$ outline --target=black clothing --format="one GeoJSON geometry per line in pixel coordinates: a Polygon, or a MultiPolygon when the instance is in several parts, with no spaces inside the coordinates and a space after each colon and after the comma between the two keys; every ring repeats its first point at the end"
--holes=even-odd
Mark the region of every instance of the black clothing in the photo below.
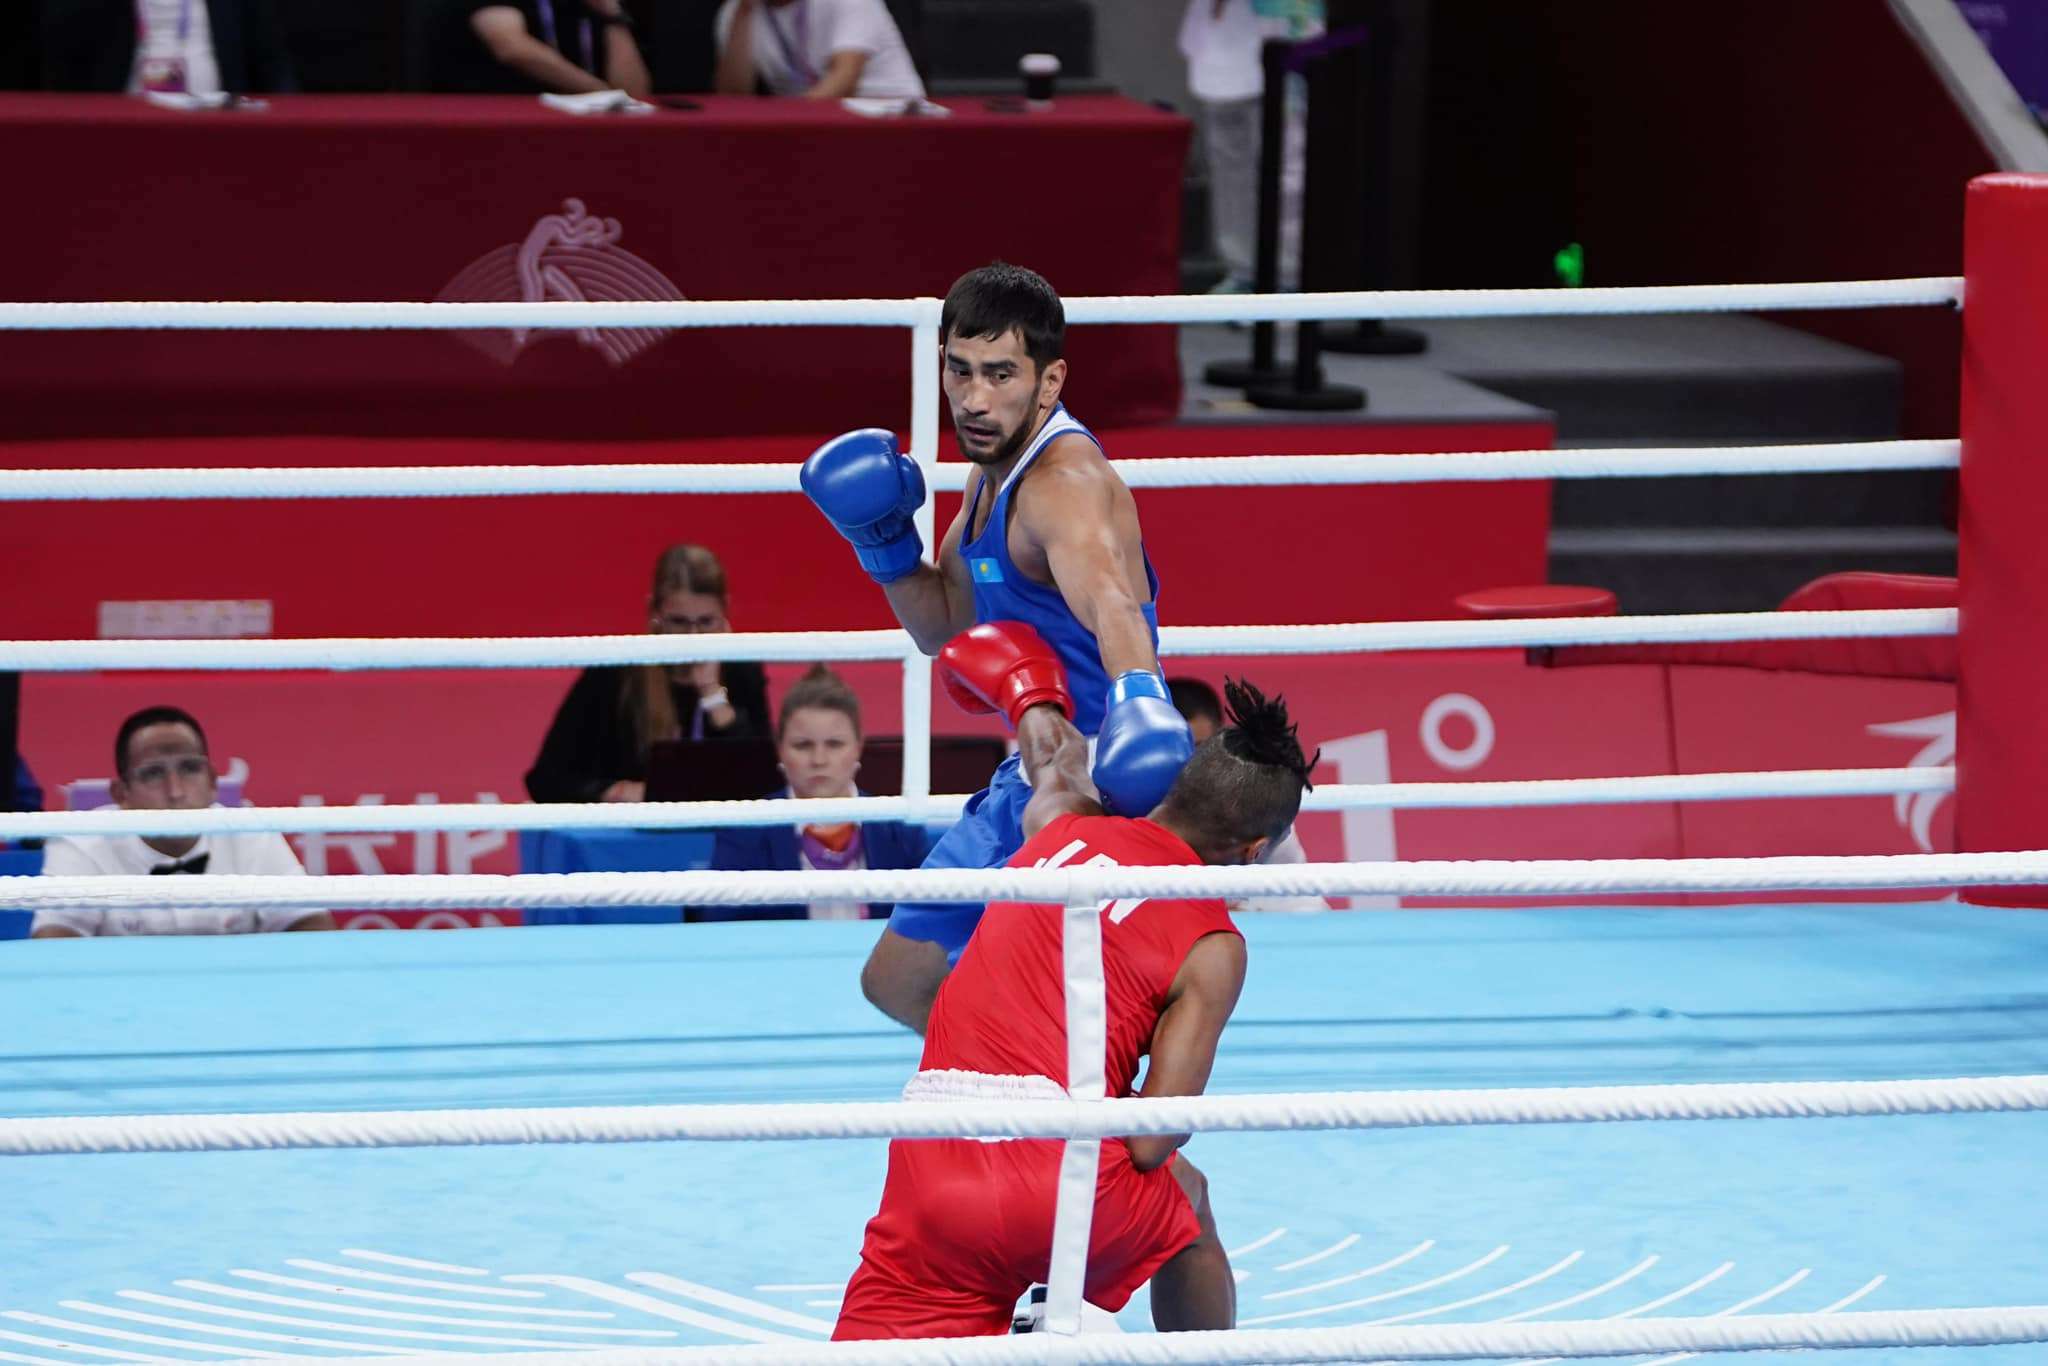
{"type": "Polygon", "coordinates": [[[604,29],[580,0],[427,0],[433,7],[426,28],[422,71],[424,87],[433,92],[475,94],[539,94],[547,88],[496,59],[470,25],[475,11],[493,6],[519,10],[529,34],[584,70],[603,76],[606,39],[604,29]]]}
{"type": "MultiPolygon", "coordinates": [[[[47,89],[118,92],[127,90],[133,68],[138,34],[135,0],[44,0],[41,23],[43,80],[47,89]]],[[[230,93],[280,93],[298,88],[273,0],[206,0],[209,30],[222,88],[230,93]]]]}
{"type": "MultiPolygon", "coordinates": [[[[584,669],[559,707],[534,764],[524,778],[529,797],[536,802],[589,802],[599,800],[606,789],[621,779],[645,780],[646,756],[638,746],[620,696],[634,670],[621,666],[598,666],[584,669]]],[[[772,735],[764,668],[756,662],[730,662],[721,666],[722,685],[736,714],[732,725],[720,731],[706,724],[705,735],[736,738],[772,735]]],[[[686,737],[698,710],[698,694],[693,686],[671,686],[677,714],[686,737]]]]}

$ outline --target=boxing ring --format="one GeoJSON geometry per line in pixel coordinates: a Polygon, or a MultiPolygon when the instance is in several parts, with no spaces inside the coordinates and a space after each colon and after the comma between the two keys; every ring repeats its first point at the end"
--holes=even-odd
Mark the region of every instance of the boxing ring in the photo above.
{"type": "MultiPolygon", "coordinates": [[[[2038,575],[1991,523],[2041,478],[2015,457],[2043,427],[2024,367],[2048,261],[2034,246],[2048,182],[1995,176],[1972,190],[1967,375],[1961,768],[1318,788],[1307,805],[1555,804],[1957,789],[1966,848],[2022,851],[1884,857],[1347,864],[1279,868],[176,879],[178,904],[397,907],[781,902],[816,897],[1025,897],[1067,904],[1071,1100],[1004,1104],[894,1102],[918,1052],[860,1001],[856,978],[873,926],[773,923],[469,935],[263,936],[46,944],[0,956],[1,1360],[66,1363],[603,1351],[605,1360],[1275,1362],[1616,1356],[1666,1364],[1703,1351],[1814,1347],[1822,1360],[1941,1360],[1924,1347],[1973,1347],[1973,1362],[2036,1361],[2048,1336],[2048,1234],[2039,1216],[2048,1074],[2048,923],[2031,910],[1959,903],[1575,909],[1572,898],[1634,892],[1930,887],[2035,905],[2048,863],[2005,798],[2035,780],[2032,682],[1993,668],[2038,575]],[[1091,1189],[1100,1136],[1191,1130],[1241,1282],[1237,1332],[1151,1335],[1142,1294],[1111,1331],[1078,1302],[1090,1201],[1061,1198],[1045,1333],[966,1342],[823,1345],[880,1185],[885,1136],[1066,1137],[1064,1190],[1091,1189]],[[1099,907],[1116,896],[1299,893],[1544,895],[1550,910],[1244,917],[1253,969],[1204,1099],[1101,1100],[1099,907]]],[[[504,668],[696,659],[890,659],[904,662],[905,797],[834,803],[98,812],[0,816],[0,835],[695,825],[946,815],[959,798],[929,794],[930,672],[898,632],[541,639],[0,642],[0,669],[504,668]]],[[[938,489],[960,487],[963,468],[936,464],[936,300],[639,305],[0,305],[0,325],[23,327],[909,326],[914,347],[912,448],[938,489]]],[[[796,489],[794,467],[0,472],[3,498],[377,497],[796,489]]],[[[1161,654],[1303,654],[1422,648],[1954,634],[1954,611],[1840,612],[1162,630],[1161,654]]],[[[1072,323],[1958,304],[1961,280],[1816,285],[1068,301],[1072,323]]],[[[1954,467],[1954,441],[1732,450],[1166,460],[1119,466],[1132,486],[1954,467]]],[[[164,904],[162,879],[0,881],[0,901],[17,906],[164,904]]]]}

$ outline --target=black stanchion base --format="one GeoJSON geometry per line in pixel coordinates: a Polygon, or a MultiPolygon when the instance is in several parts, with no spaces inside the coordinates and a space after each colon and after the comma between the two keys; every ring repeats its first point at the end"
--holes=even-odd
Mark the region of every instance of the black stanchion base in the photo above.
{"type": "Polygon", "coordinates": [[[1334,411],[1357,410],[1366,408],[1366,394],[1363,389],[1350,385],[1324,384],[1309,390],[1298,389],[1290,382],[1252,386],[1247,391],[1247,398],[1255,407],[1289,411],[1334,411]]]}
{"type": "Polygon", "coordinates": [[[1427,349],[1428,339],[1422,333],[1409,329],[1385,326],[1377,321],[1364,321],[1354,329],[1324,330],[1321,343],[1322,349],[1343,354],[1389,356],[1420,354],[1427,349]]]}
{"type": "Polygon", "coordinates": [[[1218,387],[1244,389],[1257,385],[1284,383],[1292,376],[1292,367],[1261,368],[1249,360],[1212,363],[1204,368],[1202,375],[1203,383],[1218,387]]]}

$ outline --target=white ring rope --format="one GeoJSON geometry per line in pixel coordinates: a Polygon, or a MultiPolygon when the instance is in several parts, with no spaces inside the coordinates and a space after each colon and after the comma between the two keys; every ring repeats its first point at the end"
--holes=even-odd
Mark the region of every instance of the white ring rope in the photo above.
{"type": "Polygon", "coordinates": [[[895,630],[760,632],[487,638],[321,638],[0,642],[0,668],[70,672],[98,670],[179,668],[264,671],[311,670],[398,670],[464,668],[570,668],[590,665],[675,664],[705,661],[902,661],[917,654],[907,633],[895,630]]]}
{"type": "MultiPolygon", "coordinates": [[[[562,495],[794,493],[800,491],[797,464],[648,464],[26,469],[0,470],[0,502],[141,500],[501,497],[562,495]]],[[[1337,486],[1455,482],[1504,482],[1558,478],[1612,478],[1958,469],[1960,442],[1950,438],[1830,444],[1391,454],[1269,455],[1143,459],[1111,462],[1129,488],[1337,486]]],[[[954,461],[926,472],[933,491],[962,492],[971,471],[954,461]]]]}
{"type": "Polygon", "coordinates": [[[1213,1095],[1159,1098],[829,1102],[220,1114],[164,1114],[0,1119],[0,1156],[190,1151],[703,1141],[782,1141],[877,1138],[945,1139],[1010,1137],[1087,1139],[1152,1134],[1806,1118],[1810,1119],[2038,1111],[2048,1109],[2048,1074],[1966,1078],[1213,1095]]]}
{"type": "MultiPolygon", "coordinates": [[[[936,317],[940,302],[936,297],[888,300],[564,301],[481,303],[237,301],[193,302],[0,303],[0,329],[45,330],[173,329],[361,330],[366,329],[451,330],[482,328],[687,328],[725,326],[910,326],[936,317]]],[[[1964,285],[1960,276],[1867,281],[1609,288],[1379,291],[1221,296],[1079,296],[1063,301],[1071,324],[1195,323],[1205,322],[1703,313],[1961,305],[1964,285]]]]}
{"type": "MultiPolygon", "coordinates": [[[[706,661],[902,660],[917,657],[907,633],[895,630],[491,638],[341,638],[0,641],[0,670],[62,672],[105,670],[402,670],[466,668],[547,668],[706,661]]],[[[1160,628],[1161,656],[1297,655],[1550,646],[1951,636],[1958,630],[1955,608],[1824,610],[1595,617],[1160,628]]]]}
{"type": "MultiPolygon", "coordinates": [[[[82,811],[0,813],[0,840],[119,835],[210,835],[259,832],[302,834],[374,832],[607,829],[676,830],[874,821],[940,822],[957,819],[967,796],[954,794],[915,800],[897,797],[622,803],[469,803],[136,810],[107,807],[82,811]]],[[[1889,795],[1954,791],[1954,768],[1931,766],[1918,768],[1802,770],[1536,780],[1321,785],[1303,797],[1302,811],[1534,808],[1577,805],[1889,795]]]]}
{"type": "Polygon", "coordinates": [[[1134,296],[1082,297],[1064,301],[1069,324],[1381,319],[1392,320],[1494,317],[1576,316],[1742,312],[1768,310],[1823,310],[1927,306],[1960,307],[1965,299],[1963,277],[1924,277],[1871,281],[1628,287],[1376,291],[1222,296],[1134,296]]]}
{"type": "Polygon", "coordinates": [[[687,328],[815,326],[908,327],[937,318],[941,301],[935,298],[911,299],[471,302],[451,303],[400,301],[144,301],[0,303],[0,330],[463,330],[483,328],[687,328]]]}
{"type": "Polygon", "coordinates": [[[401,909],[788,904],[820,900],[1096,904],[1119,898],[1238,898],[1275,895],[1518,896],[1541,897],[1647,893],[1910,889],[2048,884],[2048,851],[1923,854],[1646,859],[1418,861],[1201,867],[930,869],[848,871],[714,871],[536,874],[406,874],[303,877],[226,875],[170,880],[147,876],[0,876],[0,905],[28,909],[98,909],[175,906],[220,909],[251,907],[401,909]]]}
{"type": "MultiPolygon", "coordinates": [[[[1041,1333],[975,1338],[607,1349],[585,1352],[540,1351],[520,1354],[521,1366],[884,1366],[1306,1366],[1310,1363],[1492,1360],[1527,1357],[1607,1357],[1681,1351],[1692,1353],[1904,1347],[1968,1347],[2048,1341],[2048,1305],[1680,1318],[1240,1330],[1203,1332],[1060,1335],[1041,1333]]],[[[439,1366],[478,1362],[474,1356],[422,1352],[405,1360],[439,1366]]],[[[329,1366],[375,1366],[386,1358],[319,1358],[329,1366]]]]}

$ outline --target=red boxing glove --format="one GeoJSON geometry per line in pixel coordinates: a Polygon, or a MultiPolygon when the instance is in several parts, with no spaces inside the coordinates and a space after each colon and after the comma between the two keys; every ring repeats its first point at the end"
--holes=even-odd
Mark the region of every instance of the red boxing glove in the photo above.
{"type": "Polygon", "coordinates": [[[938,675],[951,699],[970,714],[1002,713],[1014,730],[1025,710],[1037,704],[1053,703],[1071,720],[1074,710],[1063,667],[1052,647],[1029,626],[1013,620],[978,624],[950,640],[938,654],[938,675]]]}

